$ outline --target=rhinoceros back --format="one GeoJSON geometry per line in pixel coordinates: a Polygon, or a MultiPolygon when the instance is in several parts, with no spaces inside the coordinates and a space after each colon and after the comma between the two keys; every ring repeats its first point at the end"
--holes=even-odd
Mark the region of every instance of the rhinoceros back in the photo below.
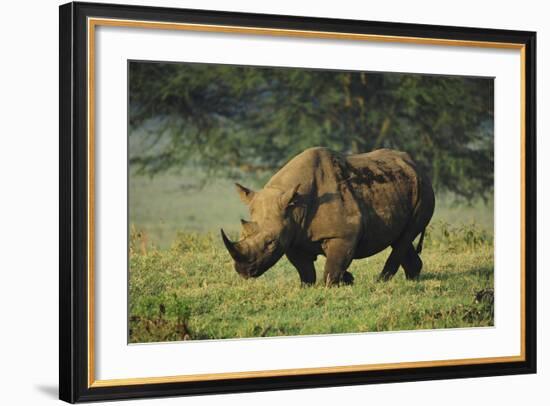
{"type": "Polygon", "coordinates": [[[393,150],[383,149],[363,154],[351,155],[343,155],[322,147],[309,148],[295,157],[273,176],[266,186],[287,190],[300,183],[299,193],[302,197],[302,205],[296,211],[303,228],[303,238],[312,241],[320,241],[333,238],[357,239],[357,257],[369,256],[385,248],[397,239],[411,217],[419,198],[421,179],[414,164],[408,154],[393,150]]]}
{"type": "Polygon", "coordinates": [[[431,183],[418,169],[408,154],[403,152],[387,149],[380,149],[369,153],[347,156],[346,159],[353,173],[351,180],[358,199],[363,205],[364,213],[363,220],[364,230],[359,257],[372,255],[392,244],[401,234],[418,210],[426,210],[424,206],[431,205],[430,218],[433,211],[433,192],[431,188],[431,183]]]}

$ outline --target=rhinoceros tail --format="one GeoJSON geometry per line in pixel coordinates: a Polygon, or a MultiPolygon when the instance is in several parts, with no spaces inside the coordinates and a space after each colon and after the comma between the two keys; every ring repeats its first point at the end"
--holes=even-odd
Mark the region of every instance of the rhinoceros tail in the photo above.
{"type": "Polygon", "coordinates": [[[425,236],[426,229],[425,229],[421,232],[419,241],[416,248],[416,253],[419,254],[422,252],[424,236],[425,236]]]}

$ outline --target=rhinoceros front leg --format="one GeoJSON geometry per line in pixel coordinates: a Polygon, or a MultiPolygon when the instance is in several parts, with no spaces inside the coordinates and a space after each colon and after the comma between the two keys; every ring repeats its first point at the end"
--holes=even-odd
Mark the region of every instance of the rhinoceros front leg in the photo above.
{"type": "Polygon", "coordinates": [[[342,239],[332,239],[325,242],[323,246],[326,258],[324,277],[326,286],[332,286],[341,284],[349,284],[353,283],[353,276],[347,270],[353,258],[353,254],[355,242],[351,243],[342,239]]]}
{"type": "Polygon", "coordinates": [[[316,273],[314,265],[315,256],[296,249],[289,249],[286,254],[287,258],[291,263],[297,270],[299,274],[302,284],[307,285],[313,285],[316,281],[316,273]]]}

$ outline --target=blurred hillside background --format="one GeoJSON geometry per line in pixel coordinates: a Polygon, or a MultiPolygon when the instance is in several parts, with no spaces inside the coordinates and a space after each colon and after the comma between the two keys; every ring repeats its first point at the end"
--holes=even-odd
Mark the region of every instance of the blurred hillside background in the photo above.
{"type": "Polygon", "coordinates": [[[474,223],[493,234],[493,79],[392,73],[332,71],[291,68],[273,68],[202,64],[141,62],[129,63],[129,105],[130,225],[147,235],[147,241],[160,247],[169,247],[179,232],[217,232],[220,227],[235,232],[239,229],[239,219],[249,217],[233,188],[235,180],[253,188],[259,188],[288,160],[308,147],[325,146],[346,154],[367,152],[379,148],[393,148],[408,152],[422,169],[431,175],[437,195],[437,205],[434,220],[453,224],[474,223]]]}

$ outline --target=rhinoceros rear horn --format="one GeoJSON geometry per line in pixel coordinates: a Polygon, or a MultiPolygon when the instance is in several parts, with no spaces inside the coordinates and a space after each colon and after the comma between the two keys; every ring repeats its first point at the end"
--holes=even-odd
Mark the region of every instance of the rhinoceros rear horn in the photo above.
{"type": "Polygon", "coordinates": [[[222,238],[225,246],[228,251],[233,259],[238,262],[242,262],[245,258],[243,254],[239,249],[236,243],[231,242],[224,232],[223,229],[220,229],[222,238]]]}
{"type": "Polygon", "coordinates": [[[258,225],[256,222],[248,221],[241,219],[241,223],[245,236],[249,236],[254,234],[258,232],[258,225]]]}

